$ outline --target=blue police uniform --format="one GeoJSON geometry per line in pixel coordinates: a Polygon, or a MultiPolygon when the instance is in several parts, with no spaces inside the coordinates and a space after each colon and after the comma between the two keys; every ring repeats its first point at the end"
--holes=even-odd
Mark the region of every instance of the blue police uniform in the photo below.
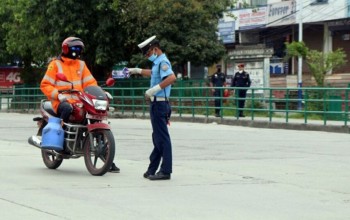
{"type": "MultiPolygon", "coordinates": [[[[212,75],[211,80],[213,87],[223,87],[226,81],[226,77],[224,73],[220,72],[217,72],[212,75]]],[[[221,98],[223,94],[223,91],[224,90],[216,88],[214,93],[215,99],[215,115],[218,116],[220,115],[221,103],[222,102],[221,98]]]]}
{"type": "MultiPolygon", "coordinates": [[[[238,72],[236,72],[233,78],[231,83],[231,87],[250,87],[251,83],[251,80],[249,75],[247,72],[243,71],[242,73],[238,72]]],[[[238,109],[239,115],[240,117],[244,117],[243,113],[243,109],[245,104],[245,100],[247,91],[247,89],[236,89],[236,91],[235,93],[238,98],[238,109]]]]}
{"type": "MultiPolygon", "coordinates": [[[[161,90],[154,95],[153,102],[151,98],[150,109],[150,114],[151,122],[153,130],[152,137],[154,148],[150,155],[150,163],[148,169],[148,171],[152,176],[157,170],[161,160],[163,160],[159,171],[168,174],[172,173],[172,148],[171,141],[167,125],[170,118],[171,112],[171,107],[168,100],[170,96],[171,88],[171,84],[169,86],[161,90]]],[[[172,67],[168,59],[165,54],[159,56],[153,62],[150,87],[152,87],[160,83],[166,77],[173,74],[172,67]]]]}

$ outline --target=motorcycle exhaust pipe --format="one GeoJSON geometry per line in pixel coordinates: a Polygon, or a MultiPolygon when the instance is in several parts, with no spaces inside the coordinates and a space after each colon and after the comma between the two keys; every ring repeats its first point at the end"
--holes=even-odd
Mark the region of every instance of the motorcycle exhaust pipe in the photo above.
{"type": "MultiPolygon", "coordinates": [[[[39,136],[34,135],[28,138],[28,142],[29,144],[34,146],[38,148],[43,150],[43,148],[41,146],[41,137],[39,136]]],[[[48,150],[46,151],[50,151],[52,155],[57,156],[58,156],[62,155],[52,150],[48,150]]]]}
{"type": "Polygon", "coordinates": [[[41,140],[38,136],[34,135],[28,138],[28,142],[29,144],[41,149],[41,140]]]}

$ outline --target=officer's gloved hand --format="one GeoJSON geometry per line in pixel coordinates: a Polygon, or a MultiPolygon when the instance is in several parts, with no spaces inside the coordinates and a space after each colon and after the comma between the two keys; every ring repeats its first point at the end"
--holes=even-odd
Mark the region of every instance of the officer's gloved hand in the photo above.
{"type": "Polygon", "coordinates": [[[135,74],[141,74],[142,69],[140,68],[128,68],[130,75],[135,74]]]}
{"type": "Polygon", "coordinates": [[[67,101],[67,100],[66,96],[62,94],[58,94],[58,100],[61,102],[67,101]]]}
{"type": "Polygon", "coordinates": [[[157,85],[147,90],[145,93],[146,98],[148,98],[152,96],[154,96],[154,94],[156,94],[159,90],[160,92],[161,88],[159,84],[157,84],[157,85]]]}
{"type": "Polygon", "coordinates": [[[109,92],[105,91],[105,93],[107,97],[109,100],[113,100],[113,97],[109,92]]]}

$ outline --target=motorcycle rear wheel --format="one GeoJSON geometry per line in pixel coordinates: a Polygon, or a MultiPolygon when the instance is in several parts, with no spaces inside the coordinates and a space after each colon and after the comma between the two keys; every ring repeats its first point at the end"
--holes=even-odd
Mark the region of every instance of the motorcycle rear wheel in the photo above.
{"type": "Polygon", "coordinates": [[[94,130],[88,135],[91,135],[93,140],[88,136],[85,142],[84,147],[84,159],[86,167],[90,173],[95,176],[101,176],[105,174],[110,168],[113,162],[115,154],[115,142],[113,134],[110,130],[94,130]]]}
{"type": "Polygon", "coordinates": [[[62,163],[64,158],[58,157],[49,151],[47,150],[41,150],[42,156],[43,161],[47,168],[51,169],[55,169],[59,167],[62,163]]]}

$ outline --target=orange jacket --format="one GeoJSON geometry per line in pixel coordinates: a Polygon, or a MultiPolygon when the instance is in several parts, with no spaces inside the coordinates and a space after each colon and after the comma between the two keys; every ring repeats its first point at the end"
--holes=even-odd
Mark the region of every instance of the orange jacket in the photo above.
{"type": "MultiPolygon", "coordinates": [[[[40,89],[47,97],[51,101],[54,111],[57,112],[57,109],[60,102],[58,99],[58,90],[67,89],[71,89],[71,83],[61,81],[55,78],[57,73],[63,73],[67,77],[68,81],[72,82],[75,89],[82,91],[87,86],[97,85],[96,81],[85,64],[85,62],[81,60],[77,59],[76,60],[67,58],[62,56],[61,59],[55,59],[51,61],[45,74],[41,82],[40,89]]],[[[73,103],[75,98],[67,94],[66,96],[68,102],[73,103]]]]}

